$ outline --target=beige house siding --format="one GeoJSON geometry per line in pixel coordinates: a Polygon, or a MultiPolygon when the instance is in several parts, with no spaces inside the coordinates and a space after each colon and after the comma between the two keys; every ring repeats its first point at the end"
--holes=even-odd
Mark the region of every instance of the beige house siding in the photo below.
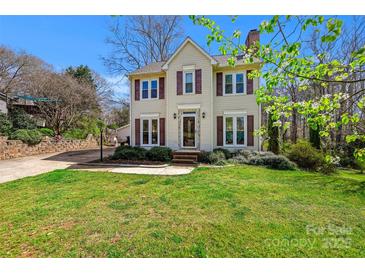
{"type": "Polygon", "coordinates": [[[200,131],[198,135],[200,145],[197,149],[206,150],[211,150],[213,141],[211,132],[212,112],[212,106],[211,102],[212,96],[212,82],[211,73],[212,69],[211,60],[207,57],[191,43],[187,43],[169,64],[168,66],[167,89],[167,135],[167,145],[173,149],[180,149],[179,144],[180,140],[179,133],[179,126],[180,120],[178,116],[176,120],[173,117],[174,113],[179,114],[178,105],[189,104],[195,104],[200,105],[199,117],[200,121],[200,131]],[[176,95],[176,72],[184,70],[183,66],[195,66],[195,69],[202,69],[202,94],[190,94],[176,95]],[[206,118],[202,120],[202,112],[206,112],[206,118]]]}
{"type": "MultiPolygon", "coordinates": [[[[257,104],[255,95],[238,95],[216,96],[216,73],[221,72],[225,73],[231,71],[236,72],[257,69],[259,65],[240,65],[234,68],[228,67],[220,67],[215,65],[213,60],[199,49],[192,43],[188,41],[173,57],[164,67],[166,72],[132,75],[129,77],[131,85],[130,89],[131,107],[131,145],[135,146],[135,118],[140,119],[142,114],[154,114],[158,113],[160,118],[166,118],[165,133],[166,145],[174,150],[181,149],[181,113],[185,111],[196,111],[198,128],[196,149],[210,151],[217,146],[217,124],[216,126],[217,116],[224,116],[224,112],[229,111],[241,111],[254,116],[254,130],[258,129],[260,126],[261,115],[260,108],[257,104]],[[142,100],[141,95],[139,101],[135,101],[134,96],[134,79],[146,80],[157,79],[162,76],[165,76],[165,99],[142,100]],[[177,71],[183,71],[188,69],[194,71],[201,68],[202,90],[202,94],[189,94],[177,95],[177,82],[176,75],[177,71]],[[206,118],[202,118],[203,111],[206,118]],[[173,118],[176,113],[176,119],[173,118]]],[[[259,150],[260,146],[259,137],[254,137],[254,145],[247,148],[252,149],[259,150]]],[[[259,86],[259,79],[254,79],[253,86],[254,92],[259,86]]],[[[232,147],[230,148],[237,149],[242,147],[232,147]]]]}
{"type": "Polygon", "coordinates": [[[139,78],[141,83],[144,80],[150,80],[159,79],[159,77],[166,77],[166,73],[160,73],[158,74],[147,74],[138,76],[134,76],[130,78],[130,89],[131,93],[130,95],[132,108],[131,106],[131,115],[130,113],[131,120],[130,127],[131,145],[134,146],[135,144],[135,119],[140,119],[142,114],[153,114],[158,113],[160,118],[166,118],[166,89],[165,92],[165,99],[147,99],[149,100],[142,99],[142,96],[140,96],[140,100],[136,101],[134,96],[135,92],[134,88],[134,80],[139,78]]]}
{"type": "Polygon", "coordinates": [[[0,99],[0,113],[4,113],[6,114],[8,112],[6,102],[0,99]]]}
{"type": "MultiPolygon", "coordinates": [[[[260,127],[260,122],[261,118],[260,109],[256,102],[256,98],[254,94],[250,94],[226,95],[220,96],[216,96],[216,76],[217,72],[223,72],[223,76],[225,73],[240,72],[245,72],[249,70],[257,69],[257,66],[247,65],[245,66],[239,66],[232,68],[231,67],[225,68],[218,68],[214,70],[213,75],[213,83],[214,81],[213,90],[214,98],[213,102],[214,116],[224,116],[224,111],[241,111],[246,112],[247,115],[254,115],[254,128],[257,129],[260,127]]],[[[215,133],[213,137],[214,139],[214,148],[218,147],[217,146],[217,123],[215,117],[214,122],[213,129],[215,133]]],[[[254,147],[247,147],[255,150],[259,150],[259,137],[255,136],[254,139],[254,147]]],[[[253,82],[253,89],[255,92],[259,87],[259,79],[255,78],[253,82]]]]}

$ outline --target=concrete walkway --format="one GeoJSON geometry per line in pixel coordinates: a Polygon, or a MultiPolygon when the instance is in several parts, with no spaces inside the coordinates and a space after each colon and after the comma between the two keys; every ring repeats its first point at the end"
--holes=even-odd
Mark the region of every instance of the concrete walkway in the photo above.
{"type": "Polygon", "coordinates": [[[195,167],[174,166],[169,166],[160,168],[132,167],[127,167],[115,168],[111,169],[111,172],[118,173],[126,173],[137,174],[158,175],[180,175],[189,174],[194,168],[195,167]]]}
{"type": "MultiPolygon", "coordinates": [[[[86,163],[98,159],[99,155],[99,150],[82,150],[80,151],[76,151],[60,153],[47,154],[0,161],[0,183],[2,183],[30,176],[34,176],[40,174],[52,171],[58,169],[75,169],[91,171],[101,171],[117,173],[145,174],[150,175],[177,175],[188,174],[194,169],[193,167],[171,166],[154,168],[144,167],[103,167],[83,165],[78,165],[78,163],[86,163]]],[[[115,148],[108,148],[104,150],[104,156],[108,156],[112,154],[115,148]]]]}

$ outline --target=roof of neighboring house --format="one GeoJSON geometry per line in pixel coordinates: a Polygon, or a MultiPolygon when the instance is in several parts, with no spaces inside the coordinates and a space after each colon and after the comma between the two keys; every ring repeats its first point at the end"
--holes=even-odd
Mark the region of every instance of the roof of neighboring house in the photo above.
{"type": "Polygon", "coordinates": [[[118,128],[116,128],[117,131],[128,127],[131,125],[129,124],[122,126],[118,128]]]}
{"type": "MultiPolygon", "coordinates": [[[[167,64],[172,60],[179,50],[181,50],[186,43],[190,42],[198,48],[204,54],[211,59],[214,64],[214,65],[223,66],[228,66],[228,59],[232,56],[230,55],[211,55],[209,54],[189,37],[187,37],[174,53],[167,61],[155,62],[152,63],[136,70],[130,73],[129,75],[138,75],[142,74],[159,73],[164,71],[164,67],[165,65],[165,69],[167,64]]],[[[244,64],[245,62],[244,58],[236,58],[236,64],[244,64]]]]}

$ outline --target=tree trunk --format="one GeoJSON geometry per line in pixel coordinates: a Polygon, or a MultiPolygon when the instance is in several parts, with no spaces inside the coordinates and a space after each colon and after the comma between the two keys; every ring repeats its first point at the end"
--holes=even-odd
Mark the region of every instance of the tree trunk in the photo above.
{"type": "Polygon", "coordinates": [[[268,121],[268,127],[269,143],[268,150],[276,154],[279,154],[280,150],[279,143],[279,128],[275,126],[273,126],[273,121],[272,116],[273,115],[269,114],[268,121]]]}
{"type": "Polygon", "coordinates": [[[297,129],[298,125],[297,124],[297,111],[298,110],[294,109],[293,108],[292,115],[291,131],[290,134],[291,142],[294,143],[298,142],[297,141],[297,129]]]}
{"type": "Polygon", "coordinates": [[[318,126],[317,125],[317,129],[313,129],[312,127],[309,127],[309,130],[310,142],[314,148],[320,149],[320,141],[321,143],[319,132],[320,130],[318,126]]]}

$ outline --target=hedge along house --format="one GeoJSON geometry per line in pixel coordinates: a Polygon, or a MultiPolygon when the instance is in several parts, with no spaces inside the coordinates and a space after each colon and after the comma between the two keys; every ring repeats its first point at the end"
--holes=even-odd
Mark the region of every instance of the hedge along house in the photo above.
{"type": "MultiPolygon", "coordinates": [[[[183,151],[210,151],[216,148],[260,150],[259,137],[254,136],[254,131],[260,127],[261,113],[260,107],[256,102],[254,92],[259,86],[259,79],[249,79],[248,74],[251,70],[260,68],[260,63],[246,64],[242,57],[237,59],[235,68],[227,63],[229,56],[211,56],[192,40],[189,36],[184,41],[167,61],[152,63],[129,74],[131,102],[131,145],[149,148],[155,146],[167,146],[174,150],[183,151]]],[[[247,46],[260,39],[258,30],[251,30],[248,35],[246,41],[247,46]]]]}

